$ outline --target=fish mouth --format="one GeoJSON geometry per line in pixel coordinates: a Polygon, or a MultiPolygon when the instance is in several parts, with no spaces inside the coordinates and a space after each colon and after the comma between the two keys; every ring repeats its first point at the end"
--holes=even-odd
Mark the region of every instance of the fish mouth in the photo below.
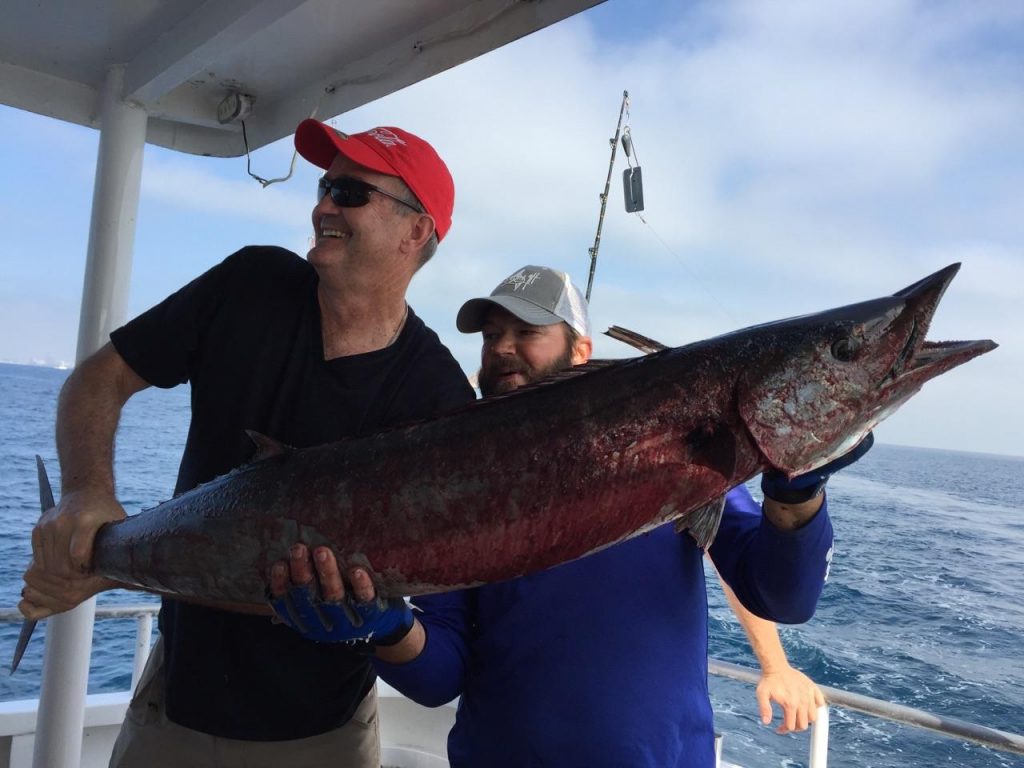
{"type": "Polygon", "coordinates": [[[919,379],[923,382],[974,358],[997,348],[998,344],[990,340],[973,340],[965,341],[921,342],[919,347],[912,349],[908,346],[908,353],[900,358],[894,366],[888,377],[891,381],[901,381],[908,378],[919,379]]]}
{"type": "Polygon", "coordinates": [[[893,298],[903,300],[904,308],[895,323],[903,326],[906,340],[902,348],[897,352],[889,369],[879,382],[879,388],[897,386],[909,389],[908,396],[925,382],[980,355],[995,349],[998,345],[990,340],[948,341],[929,341],[925,338],[938,305],[950,283],[961,267],[960,263],[955,263],[893,294],[893,298]]]}

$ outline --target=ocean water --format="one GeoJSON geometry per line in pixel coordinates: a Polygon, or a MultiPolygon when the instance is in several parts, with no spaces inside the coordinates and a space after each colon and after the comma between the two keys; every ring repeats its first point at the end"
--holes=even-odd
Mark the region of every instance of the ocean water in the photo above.
{"type": "MultiPolygon", "coordinates": [[[[815,617],[805,625],[780,629],[791,663],[822,684],[1017,733],[1024,732],[1024,458],[924,450],[879,444],[860,462],[833,478],[829,487],[836,541],[832,572],[815,617]]],[[[34,454],[44,457],[56,492],[60,485],[52,432],[56,398],[67,372],[0,363],[0,608],[14,608],[21,588],[20,578],[30,554],[30,531],[39,513],[34,454]]],[[[187,427],[188,392],[181,387],[171,391],[145,391],[128,403],[120,427],[116,468],[119,496],[130,514],[170,496],[187,427]]],[[[1024,759],[833,707],[828,762],[834,768],[895,768],[899,766],[961,766],[973,768],[1024,768],[1024,759]]],[[[725,758],[742,765],[796,768],[807,765],[808,734],[779,736],[759,722],[753,687],[712,676],[711,689],[718,730],[725,734],[725,758]]],[[[109,620],[96,623],[89,692],[124,690],[130,684],[134,620],[109,620]]],[[[712,578],[709,584],[711,654],[716,658],[756,668],[756,661],[712,578]]],[[[0,674],[0,701],[38,696],[45,621],[15,675],[0,674]]],[[[0,624],[0,667],[11,658],[19,630],[18,624],[0,624]]],[[[155,602],[150,596],[115,591],[101,596],[100,603],[155,602]]]]}

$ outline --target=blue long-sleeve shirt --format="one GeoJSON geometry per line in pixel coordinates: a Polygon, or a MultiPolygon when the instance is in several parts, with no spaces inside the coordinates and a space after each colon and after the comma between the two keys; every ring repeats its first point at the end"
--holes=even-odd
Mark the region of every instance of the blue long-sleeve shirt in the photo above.
{"type": "MultiPolygon", "coordinates": [[[[456,723],[447,740],[451,766],[618,766],[713,766],[713,721],[707,686],[707,603],[701,552],[690,536],[677,534],[670,524],[579,560],[509,582],[414,599],[428,638],[420,657],[401,666],[375,661],[380,677],[414,700],[433,707],[461,696],[456,723]]],[[[832,541],[832,528],[825,508],[796,532],[780,532],[766,521],[745,487],[729,493],[722,524],[710,554],[722,576],[754,613],[782,622],[804,621],[812,615],[824,582],[832,541]]]]}

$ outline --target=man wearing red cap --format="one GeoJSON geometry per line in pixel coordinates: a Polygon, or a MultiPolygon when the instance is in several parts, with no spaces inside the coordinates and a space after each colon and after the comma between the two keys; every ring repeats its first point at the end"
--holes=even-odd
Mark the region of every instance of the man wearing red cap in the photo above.
{"type": "MultiPolygon", "coordinates": [[[[472,390],[450,353],[406,304],[407,286],[450,228],[455,189],[446,165],[427,142],[397,127],[380,127],[350,136],[309,119],[297,127],[295,146],[307,160],[325,169],[312,215],[314,242],[306,260],[279,247],[245,247],[112,334],[110,343],[79,365],[65,383],[58,408],[57,439],[62,471],[61,503],[41,520],[33,535],[34,561],[26,573],[21,612],[36,619],[66,610],[102,590],[122,586],[88,574],[93,539],[100,526],[126,516],[115,495],[112,465],[114,437],[121,408],[130,396],[149,386],[170,387],[189,381],[193,414],[174,492],[181,493],[249,461],[254,450],[244,430],[254,430],[296,447],[320,444],[432,415],[473,400],[472,390]]],[[[130,708],[111,761],[113,766],[380,766],[376,703],[368,643],[318,644],[267,618],[164,599],[160,617],[161,636],[130,708]]],[[[366,635],[387,643],[390,630],[369,619],[366,635]]]]}

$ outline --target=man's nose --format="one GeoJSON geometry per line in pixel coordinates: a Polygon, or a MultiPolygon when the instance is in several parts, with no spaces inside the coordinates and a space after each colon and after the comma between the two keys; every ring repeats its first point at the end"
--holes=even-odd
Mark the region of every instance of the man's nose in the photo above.
{"type": "Polygon", "coordinates": [[[513,333],[505,332],[497,336],[492,343],[492,348],[495,354],[504,355],[510,355],[515,353],[515,338],[513,333]]]}
{"type": "Polygon", "coordinates": [[[314,214],[321,215],[319,216],[336,214],[342,209],[334,201],[331,194],[324,194],[316,203],[313,210],[314,214]]]}

